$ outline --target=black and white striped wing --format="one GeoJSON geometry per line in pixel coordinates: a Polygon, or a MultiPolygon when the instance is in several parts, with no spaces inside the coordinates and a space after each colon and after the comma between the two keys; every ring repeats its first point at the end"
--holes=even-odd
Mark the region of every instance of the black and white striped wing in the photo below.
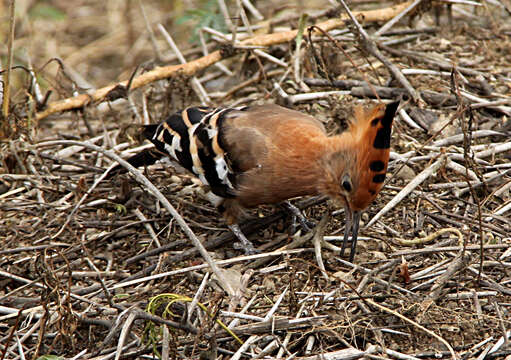
{"type": "Polygon", "coordinates": [[[222,123],[229,112],[243,109],[192,107],[172,115],[160,124],[146,126],[144,130],[144,136],[152,142],[158,150],[165,153],[199,178],[205,185],[209,185],[213,193],[224,198],[230,198],[235,197],[236,175],[230,166],[222,139],[222,123]]]}

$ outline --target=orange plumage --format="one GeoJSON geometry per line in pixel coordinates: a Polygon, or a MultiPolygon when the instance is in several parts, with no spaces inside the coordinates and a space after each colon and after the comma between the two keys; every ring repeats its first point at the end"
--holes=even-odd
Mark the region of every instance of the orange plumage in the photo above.
{"type": "Polygon", "coordinates": [[[189,108],[173,115],[159,125],[149,125],[143,133],[155,144],[158,151],[134,156],[127,160],[136,166],[153,162],[159,157],[166,155],[178,162],[200,178],[218,198],[217,205],[224,215],[230,227],[246,246],[248,252],[254,251],[250,243],[243,235],[237,226],[242,209],[260,205],[278,203],[294,197],[324,194],[345,206],[347,220],[343,249],[347,242],[349,233],[352,232],[352,243],[351,260],[354,255],[360,214],[374,199],[382,187],[388,163],[392,122],[399,103],[394,103],[387,105],[379,104],[368,110],[356,106],[354,119],[347,130],[340,135],[328,136],[321,122],[306,114],[275,105],[252,106],[240,108],[189,108]]]}

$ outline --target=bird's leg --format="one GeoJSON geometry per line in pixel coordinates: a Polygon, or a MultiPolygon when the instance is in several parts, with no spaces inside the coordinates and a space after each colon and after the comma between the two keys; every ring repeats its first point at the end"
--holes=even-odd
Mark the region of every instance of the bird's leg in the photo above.
{"type": "Polygon", "coordinates": [[[235,224],[228,225],[229,228],[239,241],[238,243],[234,243],[234,247],[238,249],[242,249],[244,250],[246,255],[251,255],[259,253],[259,251],[255,249],[254,245],[249,241],[243,233],[238,224],[234,223],[235,224]]]}
{"type": "Polygon", "coordinates": [[[313,228],[315,227],[315,223],[307,219],[299,209],[288,201],[284,201],[281,205],[285,210],[289,212],[292,217],[293,223],[293,233],[297,226],[296,221],[298,220],[302,229],[304,232],[308,232],[313,228]]]}
{"type": "Polygon", "coordinates": [[[213,199],[217,200],[216,203],[217,208],[223,215],[229,228],[235,236],[239,241],[239,242],[233,244],[234,248],[239,249],[243,249],[246,255],[251,255],[258,253],[254,246],[247,238],[242,231],[238,224],[239,219],[243,216],[243,209],[239,203],[236,199],[228,199],[222,198],[212,193],[210,197],[213,199]]]}

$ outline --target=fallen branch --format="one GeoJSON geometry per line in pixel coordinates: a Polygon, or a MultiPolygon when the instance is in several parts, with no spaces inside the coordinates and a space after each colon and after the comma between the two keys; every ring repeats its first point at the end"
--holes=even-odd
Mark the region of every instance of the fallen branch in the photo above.
{"type": "MultiPolygon", "coordinates": [[[[329,81],[326,79],[310,79],[304,79],[305,83],[310,86],[324,86],[338,88],[344,90],[351,90],[350,95],[357,97],[373,97],[377,96],[384,99],[395,99],[407,94],[407,90],[402,88],[380,86],[369,84],[365,81],[353,80],[337,80],[329,81]]],[[[419,92],[422,99],[428,104],[434,106],[451,106],[456,104],[456,100],[454,96],[449,94],[445,94],[428,90],[424,90],[419,92]]]]}
{"type": "MultiPolygon", "coordinates": [[[[358,97],[375,97],[375,91],[380,98],[390,98],[394,99],[409,93],[407,89],[400,88],[377,86],[368,87],[365,83],[364,85],[351,88],[351,95],[358,97]]],[[[417,92],[427,104],[434,106],[451,106],[455,104],[455,97],[451,95],[427,90],[417,92]]]]}
{"type": "MultiPolygon", "coordinates": [[[[467,251],[475,251],[480,249],[480,245],[469,245],[464,248],[463,246],[457,246],[439,247],[435,248],[431,247],[418,249],[406,250],[399,251],[389,254],[390,257],[394,257],[412,255],[419,255],[417,254],[425,255],[435,253],[447,252],[464,250],[467,251]]],[[[510,244],[488,244],[483,246],[485,250],[494,249],[492,250],[499,249],[508,249],[510,244]]]]}
{"type": "MultiPolygon", "coordinates": [[[[236,52],[230,51],[216,50],[210,54],[184,64],[159,67],[135,77],[130,84],[130,89],[133,90],[159,80],[167,79],[176,76],[191,76],[223,59],[232,56],[236,52]]],[[[92,102],[99,102],[104,101],[106,96],[113,90],[122,87],[126,88],[128,84],[128,79],[119,83],[107,86],[99,89],[91,94],[82,94],[69,98],[56,101],[49,103],[45,110],[35,114],[35,119],[39,121],[53,114],[64,111],[81,108],[92,102]]],[[[361,19],[366,23],[380,21],[387,21],[397,15],[408,7],[413,2],[409,1],[401,4],[381,9],[365,11],[353,12],[354,16],[361,19]]],[[[261,46],[269,46],[284,43],[290,41],[295,38],[297,34],[297,30],[291,30],[283,32],[268,34],[258,35],[240,42],[240,45],[261,46]]],[[[344,25],[344,21],[349,17],[341,16],[338,18],[325,21],[315,25],[325,31],[329,31],[333,29],[344,25]]]]}

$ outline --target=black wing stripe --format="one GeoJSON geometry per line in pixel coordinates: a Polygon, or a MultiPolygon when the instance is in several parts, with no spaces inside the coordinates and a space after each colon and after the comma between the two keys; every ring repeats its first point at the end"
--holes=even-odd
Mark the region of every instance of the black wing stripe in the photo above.
{"type": "Polygon", "coordinates": [[[233,111],[244,111],[248,107],[230,108],[220,108],[192,107],[173,114],[164,121],[158,125],[150,125],[145,127],[144,134],[156,147],[160,151],[165,153],[199,178],[205,184],[210,186],[213,193],[219,196],[226,198],[235,196],[236,172],[231,169],[223,138],[223,123],[227,114],[233,111]]]}

